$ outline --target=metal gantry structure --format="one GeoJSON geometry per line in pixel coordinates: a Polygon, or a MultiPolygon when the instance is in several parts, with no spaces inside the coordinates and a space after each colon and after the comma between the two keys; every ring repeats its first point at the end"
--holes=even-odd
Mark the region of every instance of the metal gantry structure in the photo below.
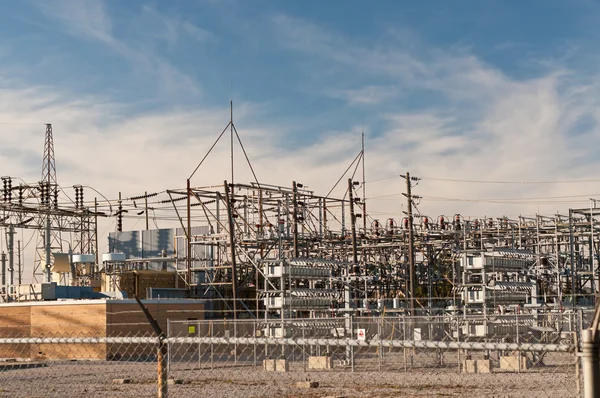
{"type": "MultiPolygon", "coordinates": [[[[500,310],[495,303],[509,307],[573,306],[591,304],[598,289],[599,221],[595,218],[600,212],[594,205],[588,209],[571,209],[567,215],[508,218],[504,217],[470,219],[461,215],[430,217],[411,210],[401,217],[378,220],[363,214],[363,200],[357,196],[362,185],[350,180],[345,198],[335,198],[316,194],[300,183],[293,182],[287,187],[256,183],[245,184],[224,182],[221,186],[195,187],[165,192],[183,232],[186,244],[176,252],[177,269],[194,295],[213,302],[213,310],[225,316],[262,316],[272,310],[277,317],[284,311],[290,317],[316,316],[325,314],[355,312],[363,314],[382,313],[438,314],[452,307],[463,307],[475,312],[500,310]],[[485,267],[485,274],[468,267],[468,259],[475,257],[495,258],[490,264],[512,264],[485,267]],[[300,303],[297,298],[326,297],[330,305],[306,309],[308,301],[286,307],[286,303],[300,303]],[[474,290],[487,290],[491,297],[477,305],[467,297],[474,290]],[[196,234],[188,232],[197,224],[206,225],[208,233],[196,234]],[[360,222],[367,216],[368,223],[360,222]]],[[[407,191],[408,200],[415,200],[407,191]]]]}

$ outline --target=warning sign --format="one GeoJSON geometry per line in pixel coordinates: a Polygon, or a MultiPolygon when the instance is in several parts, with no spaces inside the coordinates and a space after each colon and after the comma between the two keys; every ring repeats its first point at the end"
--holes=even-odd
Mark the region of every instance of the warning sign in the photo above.
{"type": "Polygon", "coordinates": [[[366,339],[366,336],[365,329],[358,329],[357,332],[357,339],[363,341],[367,340],[366,339]]]}
{"type": "Polygon", "coordinates": [[[188,333],[190,334],[194,334],[196,331],[196,327],[192,325],[189,325],[188,328],[188,333]]]}

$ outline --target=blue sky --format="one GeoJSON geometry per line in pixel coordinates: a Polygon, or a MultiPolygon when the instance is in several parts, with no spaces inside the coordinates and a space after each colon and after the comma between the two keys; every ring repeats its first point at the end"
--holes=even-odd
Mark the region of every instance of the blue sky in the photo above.
{"type": "MultiPolygon", "coordinates": [[[[59,179],[76,183],[85,178],[104,191],[130,190],[131,196],[147,190],[183,186],[186,178],[228,120],[228,100],[235,102],[236,123],[259,175],[266,182],[289,184],[295,177],[326,193],[360,149],[360,131],[367,134],[367,180],[377,180],[409,171],[420,176],[462,179],[523,181],[595,178],[600,150],[598,139],[598,50],[600,6],[591,1],[324,1],[151,1],[81,0],[4,2],[0,20],[0,123],[2,173],[37,179],[43,140],[27,123],[54,123],[59,179]]],[[[563,209],[599,192],[593,185],[463,185],[423,180],[424,212],[455,212],[515,214],[563,209]],[[523,199],[520,208],[505,202],[441,202],[441,198],[552,198],[566,194],[571,198],[540,203],[523,199]]],[[[400,179],[367,185],[382,214],[396,208],[402,187],[400,179]]],[[[199,179],[198,185],[221,181],[226,176],[226,145],[199,179]]],[[[240,176],[250,178],[239,159],[240,176]]]]}

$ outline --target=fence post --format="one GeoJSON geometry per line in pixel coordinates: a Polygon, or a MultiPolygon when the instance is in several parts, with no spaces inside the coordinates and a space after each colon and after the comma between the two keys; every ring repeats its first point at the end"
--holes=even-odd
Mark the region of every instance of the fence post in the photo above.
{"type": "Polygon", "coordinates": [[[212,337],[214,337],[213,334],[213,322],[211,319],[210,324],[210,338],[211,336],[210,345],[210,365],[211,369],[213,369],[213,365],[214,349],[213,341],[212,337]]]}
{"type": "MultiPolygon", "coordinates": [[[[172,358],[171,357],[171,344],[169,341],[167,344],[167,371],[170,372],[170,366],[172,358]]],[[[171,330],[170,319],[167,319],[167,338],[171,337],[171,330]]]]}
{"type": "MultiPolygon", "coordinates": [[[[406,374],[407,372],[407,351],[406,345],[404,345],[403,350],[404,368],[406,374]]],[[[406,322],[406,317],[403,317],[403,338],[405,342],[409,339],[407,339],[406,322]]]]}
{"type": "MultiPolygon", "coordinates": [[[[351,339],[355,339],[354,328],[354,315],[350,315],[350,333],[351,333],[350,337],[351,339]]],[[[354,345],[352,345],[351,348],[350,353],[351,359],[350,357],[351,363],[351,371],[353,372],[355,371],[354,354],[354,345]]]]}
{"type": "Polygon", "coordinates": [[[598,340],[591,329],[584,329],[582,333],[583,342],[582,347],[583,376],[584,386],[584,398],[593,398],[600,395],[600,360],[598,340]]]}
{"type": "MultiPolygon", "coordinates": [[[[456,317],[457,321],[456,320],[457,342],[461,343],[460,342],[460,325],[459,316],[457,313],[456,317]]],[[[460,348],[457,348],[457,358],[458,372],[460,375],[461,371],[461,352],[460,348]]]]}
{"type": "Polygon", "coordinates": [[[253,348],[253,366],[256,367],[257,363],[257,348],[256,339],[257,335],[256,330],[256,322],[254,319],[253,324],[253,337],[254,341],[253,348]]]}
{"type": "Polygon", "coordinates": [[[158,357],[158,398],[168,398],[168,349],[168,345],[162,340],[159,340],[158,357]]]}
{"type": "MultiPolygon", "coordinates": [[[[520,344],[519,328],[519,319],[518,312],[515,312],[516,322],[516,343],[519,344],[520,344]]],[[[521,361],[522,355],[520,349],[518,352],[518,373],[522,372],[521,371],[521,361]]]]}

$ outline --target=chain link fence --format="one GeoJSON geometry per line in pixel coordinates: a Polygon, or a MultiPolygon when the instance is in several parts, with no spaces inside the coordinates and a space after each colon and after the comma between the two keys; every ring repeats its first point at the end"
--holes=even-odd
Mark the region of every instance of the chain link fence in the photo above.
{"type": "Polygon", "coordinates": [[[2,330],[0,340],[0,396],[23,397],[61,396],[134,397],[156,396],[160,373],[168,379],[168,396],[175,397],[207,395],[212,397],[309,396],[317,397],[332,396],[520,396],[561,397],[578,396],[579,372],[577,357],[578,331],[582,321],[577,314],[554,313],[542,315],[492,315],[484,318],[459,316],[355,318],[350,317],[284,320],[192,320],[167,322],[164,339],[166,359],[159,362],[159,338],[151,332],[115,332],[110,336],[92,336],[68,328],[38,337],[21,337],[17,330],[2,330]]]}

